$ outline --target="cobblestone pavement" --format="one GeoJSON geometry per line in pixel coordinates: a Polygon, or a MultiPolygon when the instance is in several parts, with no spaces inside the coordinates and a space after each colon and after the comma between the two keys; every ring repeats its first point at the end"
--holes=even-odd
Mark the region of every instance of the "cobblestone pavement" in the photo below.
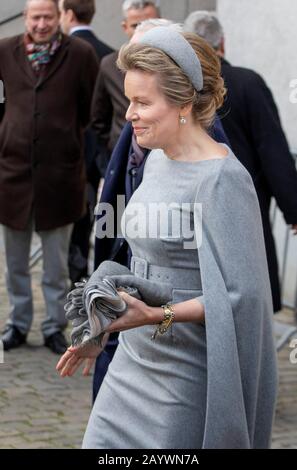
{"type": "MultiPolygon", "coordinates": [[[[0,449],[11,448],[25,449],[33,448],[37,449],[56,448],[79,448],[81,443],[90,410],[91,396],[91,377],[85,378],[78,374],[74,378],[61,379],[55,371],[55,367],[58,357],[43,346],[43,340],[39,326],[44,314],[44,306],[41,290],[39,285],[41,268],[40,262],[32,271],[32,280],[34,296],[35,317],[33,326],[29,336],[27,345],[16,350],[5,353],[5,363],[0,365],[0,449]]],[[[273,435],[272,448],[297,448],[297,364],[290,364],[289,357],[291,350],[288,343],[285,348],[278,354],[279,362],[279,378],[280,382],[278,403],[273,435]]],[[[2,330],[8,311],[8,302],[4,279],[4,262],[2,238],[0,229],[0,326],[2,330]]],[[[288,323],[293,322],[292,313],[284,312],[278,315],[278,319],[288,323]]]]}
{"type": "MultiPolygon", "coordinates": [[[[40,329],[40,324],[44,316],[44,306],[40,282],[41,262],[32,271],[32,280],[34,299],[35,318],[31,331],[28,337],[28,344],[20,348],[4,353],[4,364],[0,364],[0,448],[17,448],[21,449],[36,448],[40,449],[51,448],[80,448],[82,439],[90,411],[91,399],[91,377],[84,378],[79,371],[74,377],[61,379],[55,371],[55,367],[59,357],[43,346],[43,339],[40,329]]],[[[9,308],[4,279],[4,269],[3,246],[0,234],[0,325],[1,331],[5,322],[9,308]]]]}

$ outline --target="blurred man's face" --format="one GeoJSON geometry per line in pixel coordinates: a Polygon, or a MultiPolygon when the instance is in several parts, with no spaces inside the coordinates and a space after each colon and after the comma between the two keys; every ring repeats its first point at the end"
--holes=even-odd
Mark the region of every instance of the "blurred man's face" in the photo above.
{"type": "Polygon", "coordinates": [[[40,44],[49,42],[54,34],[57,32],[59,25],[59,13],[57,7],[52,0],[32,0],[28,2],[25,12],[25,23],[27,31],[31,36],[34,42],[40,44]]]}
{"type": "Polygon", "coordinates": [[[59,2],[60,18],[60,25],[62,30],[65,34],[69,34],[70,30],[72,26],[73,13],[72,10],[69,10],[65,11],[64,8],[64,0],[60,0],[59,2]]]}
{"type": "Polygon", "coordinates": [[[133,35],[138,24],[143,21],[147,19],[157,18],[159,17],[157,9],[153,5],[149,5],[142,9],[132,9],[128,10],[127,14],[127,18],[122,22],[122,26],[124,31],[130,39],[133,35]]]}

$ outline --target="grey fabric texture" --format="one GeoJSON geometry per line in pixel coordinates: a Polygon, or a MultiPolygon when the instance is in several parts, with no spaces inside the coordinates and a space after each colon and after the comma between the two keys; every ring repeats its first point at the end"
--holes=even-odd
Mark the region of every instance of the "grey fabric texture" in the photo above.
{"type": "Polygon", "coordinates": [[[71,343],[75,346],[90,341],[101,343],[105,330],[111,323],[125,313],[126,309],[126,304],[118,293],[118,289],[124,291],[132,296],[143,300],[153,306],[159,306],[171,300],[171,285],[161,284],[137,277],[126,267],[112,261],[104,261],[92,275],[88,281],[76,283],[76,288],[69,293],[67,298],[67,302],[65,306],[66,318],[72,322],[71,343]]]}
{"type": "MultiPolygon", "coordinates": [[[[155,326],[149,325],[122,332],[117,350],[109,368],[92,411],[82,447],[99,449],[128,448],[194,449],[201,448],[269,448],[277,391],[276,353],[272,327],[273,310],[259,205],[251,177],[230,150],[226,158],[192,162],[171,160],[160,150],[152,150],[146,162],[142,184],[134,193],[129,203],[149,207],[151,203],[202,203],[202,245],[188,249],[184,249],[184,239],[174,234],[161,234],[156,238],[127,238],[134,256],[173,269],[188,268],[193,278],[197,277],[197,287],[202,283],[203,292],[189,288],[181,275],[178,288],[172,284],[172,300],[176,303],[195,298],[201,299],[205,309],[205,326],[198,323],[174,322],[170,331],[153,341],[149,338],[155,326]]],[[[184,216],[193,219],[198,241],[201,225],[201,216],[195,205],[190,212],[185,205],[184,216]]],[[[140,227],[153,223],[149,211],[141,211],[137,220],[140,227]]],[[[127,226],[136,215],[131,209],[123,219],[127,226]]]]}
{"type": "Polygon", "coordinates": [[[198,92],[203,89],[203,75],[200,61],[191,45],[188,42],[181,34],[167,27],[155,27],[145,33],[141,38],[139,42],[159,49],[166,53],[182,70],[189,79],[198,92]]]}

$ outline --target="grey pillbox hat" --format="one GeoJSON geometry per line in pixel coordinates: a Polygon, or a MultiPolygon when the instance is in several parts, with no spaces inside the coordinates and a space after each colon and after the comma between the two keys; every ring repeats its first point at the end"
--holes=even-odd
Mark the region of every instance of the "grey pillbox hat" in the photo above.
{"type": "Polygon", "coordinates": [[[139,42],[145,45],[151,46],[159,49],[166,53],[170,58],[174,60],[187,76],[197,91],[201,91],[203,88],[203,78],[201,64],[194,50],[187,40],[179,33],[167,27],[155,27],[146,32],[141,38],[139,42]]]}

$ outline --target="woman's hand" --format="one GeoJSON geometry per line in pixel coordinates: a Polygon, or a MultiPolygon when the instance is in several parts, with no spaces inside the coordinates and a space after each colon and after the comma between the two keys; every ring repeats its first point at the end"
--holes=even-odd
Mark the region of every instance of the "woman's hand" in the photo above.
{"type": "Polygon", "coordinates": [[[292,225],[292,229],[294,233],[294,235],[297,235],[297,224],[293,224],[295,225],[292,225]]]}
{"type": "Polygon", "coordinates": [[[70,376],[74,375],[74,374],[81,365],[81,364],[85,362],[85,365],[83,371],[83,375],[85,376],[89,375],[90,370],[97,357],[101,353],[105,346],[108,340],[109,334],[105,334],[102,341],[102,346],[96,345],[90,342],[76,347],[69,347],[63,355],[56,366],[56,370],[60,372],[60,377],[70,376]]]}
{"type": "Polygon", "coordinates": [[[117,332],[123,331],[146,325],[158,323],[162,320],[162,309],[150,307],[142,301],[135,298],[124,292],[119,291],[119,296],[120,295],[127,305],[127,311],[119,318],[110,324],[106,330],[108,333],[117,332]]]}

